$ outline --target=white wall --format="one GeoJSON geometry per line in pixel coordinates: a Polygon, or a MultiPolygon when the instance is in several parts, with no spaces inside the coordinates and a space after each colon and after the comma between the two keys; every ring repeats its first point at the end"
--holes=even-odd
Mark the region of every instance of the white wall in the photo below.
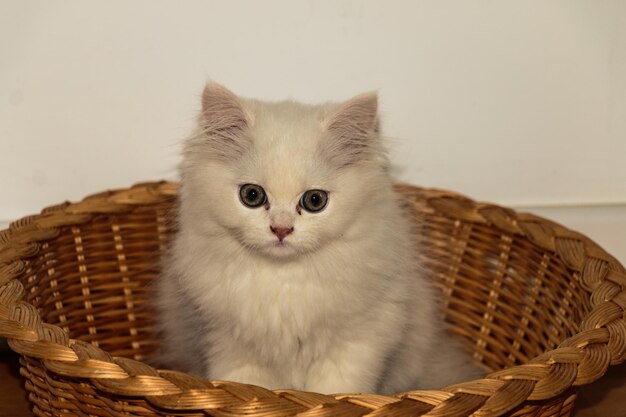
{"type": "MultiPolygon", "coordinates": [[[[393,155],[401,180],[457,190],[476,198],[508,205],[553,206],[587,204],[626,204],[626,1],[386,1],[344,0],[278,1],[0,1],[0,219],[12,219],[65,199],[77,199],[89,193],[151,179],[174,178],[180,140],[188,133],[196,113],[201,88],[209,76],[243,95],[269,99],[294,98],[305,101],[343,99],[362,91],[379,89],[385,133],[392,137],[393,155]]],[[[626,222],[616,227],[626,236],[626,222]]]]}

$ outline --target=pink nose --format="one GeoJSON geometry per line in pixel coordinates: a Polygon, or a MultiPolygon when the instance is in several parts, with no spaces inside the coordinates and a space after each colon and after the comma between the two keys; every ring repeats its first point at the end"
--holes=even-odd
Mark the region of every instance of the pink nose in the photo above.
{"type": "Polygon", "coordinates": [[[289,228],[280,226],[276,227],[270,226],[270,229],[279,239],[281,241],[288,235],[294,231],[293,227],[289,228]]]}

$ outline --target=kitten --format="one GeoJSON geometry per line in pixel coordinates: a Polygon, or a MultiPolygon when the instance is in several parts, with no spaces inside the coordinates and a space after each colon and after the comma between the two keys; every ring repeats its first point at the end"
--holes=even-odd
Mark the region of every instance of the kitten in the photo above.
{"type": "Polygon", "coordinates": [[[421,274],[410,224],[393,191],[386,154],[378,130],[377,95],[363,94],[341,104],[305,105],[289,101],[272,103],[240,98],[221,86],[209,82],[202,95],[202,111],[197,132],[186,142],[181,170],[179,228],[157,285],[164,358],[170,365],[215,380],[237,381],[272,388],[288,388],[325,393],[352,392],[388,392],[437,387],[479,376],[469,354],[441,330],[444,326],[437,309],[437,294],[421,274]]]}

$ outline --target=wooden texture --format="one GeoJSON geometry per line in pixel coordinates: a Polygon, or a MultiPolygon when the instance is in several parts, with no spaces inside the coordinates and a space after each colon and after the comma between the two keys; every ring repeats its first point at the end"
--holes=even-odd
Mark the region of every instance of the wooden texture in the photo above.
{"type": "MultiPolygon", "coordinates": [[[[607,373],[601,380],[582,388],[574,408],[574,417],[596,417],[600,416],[609,417],[620,416],[620,412],[626,409],[626,363],[617,366],[611,367],[607,373]]],[[[0,352],[0,417],[32,417],[34,413],[31,412],[25,389],[23,387],[23,380],[19,374],[19,357],[16,353],[0,352]]]]}
{"type": "Polygon", "coordinates": [[[454,193],[400,185],[396,188],[405,201],[408,214],[415,219],[415,232],[424,250],[416,252],[443,293],[443,312],[450,328],[473,350],[475,359],[493,371],[482,379],[428,391],[412,391],[389,396],[366,394],[325,395],[287,390],[270,391],[264,388],[224,381],[208,381],[178,372],[155,369],[147,364],[158,345],[153,329],[150,283],[157,273],[158,258],[173,230],[171,218],[176,196],[176,184],[153,183],[91,196],[78,203],[59,205],[13,223],[0,237],[0,335],[8,338],[11,349],[21,354],[21,371],[35,416],[149,416],[164,415],[267,416],[468,416],[567,416],[571,412],[578,388],[602,377],[610,365],[622,363],[626,349],[625,292],[626,270],[611,256],[586,237],[547,220],[493,205],[478,203],[454,193]]]}

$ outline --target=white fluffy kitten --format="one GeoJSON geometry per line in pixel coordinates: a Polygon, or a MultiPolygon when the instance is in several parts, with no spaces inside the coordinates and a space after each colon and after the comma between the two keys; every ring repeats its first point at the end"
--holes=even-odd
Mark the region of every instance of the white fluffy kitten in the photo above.
{"type": "Polygon", "coordinates": [[[289,101],[270,103],[240,98],[213,82],[204,89],[199,129],[186,143],[181,171],[179,227],[158,284],[164,358],[170,365],[212,379],[244,382],[271,388],[289,388],[326,393],[351,392],[393,392],[422,388],[436,388],[478,375],[470,357],[442,329],[436,294],[420,273],[410,224],[393,191],[386,157],[378,132],[377,99],[374,94],[360,95],[344,103],[312,106],[289,101]]]}

